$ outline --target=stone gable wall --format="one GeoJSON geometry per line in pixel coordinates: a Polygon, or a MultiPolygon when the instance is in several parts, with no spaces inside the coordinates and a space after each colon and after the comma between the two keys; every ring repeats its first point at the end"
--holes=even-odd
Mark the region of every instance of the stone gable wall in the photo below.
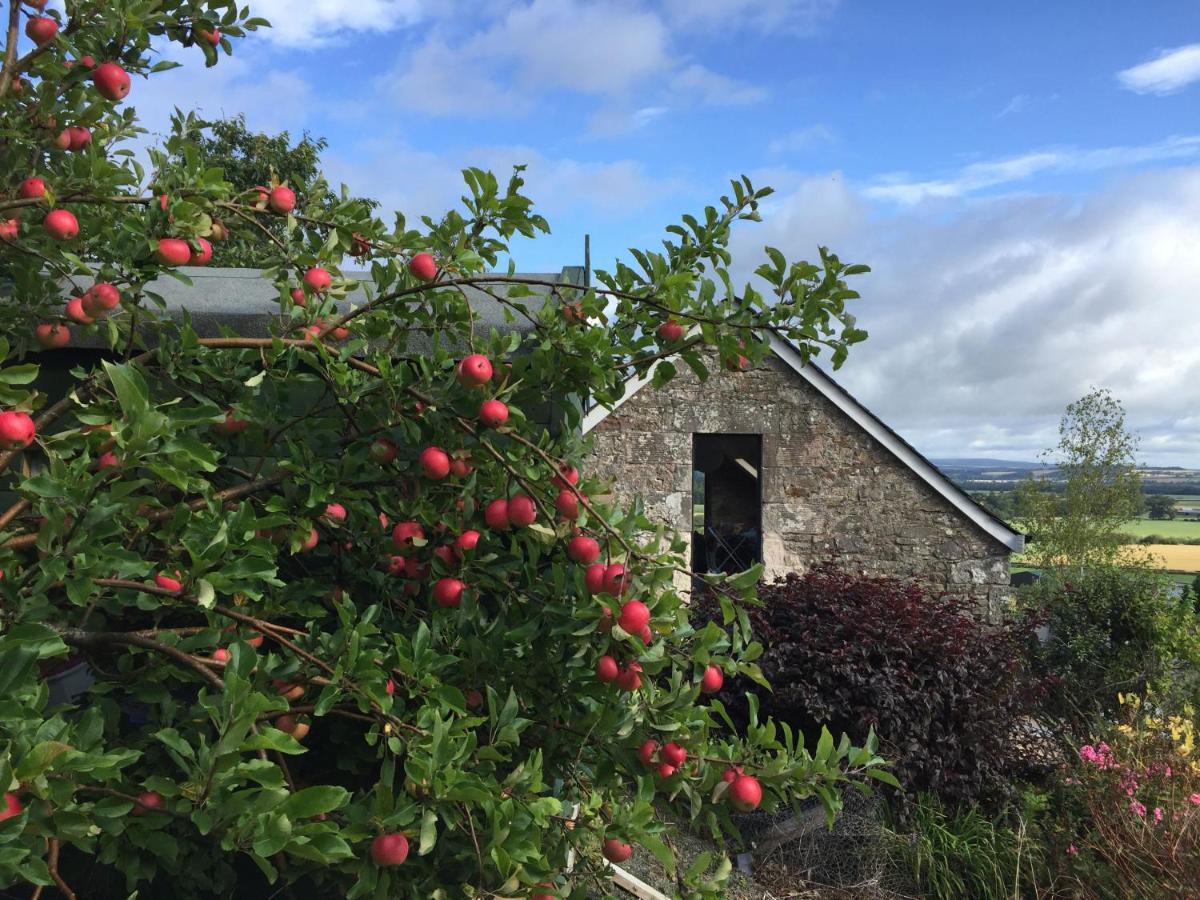
{"type": "Polygon", "coordinates": [[[613,479],[616,499],[626,501],[640,494],[650,516],[671,523],[681,534],[690,534],[693,433],[741,433],[762,435],[763,552],[768,578],[832,559],[845,570],[919,580],[934,589],[970,597],[991,620],[1009,593],[1009,550],[982,531],[783,362],[771,356],[760,368],[740,373],[717,372],[704,384],[686,368],[661,392],[647,386],[593,429],[588,471],[613,479]]]}

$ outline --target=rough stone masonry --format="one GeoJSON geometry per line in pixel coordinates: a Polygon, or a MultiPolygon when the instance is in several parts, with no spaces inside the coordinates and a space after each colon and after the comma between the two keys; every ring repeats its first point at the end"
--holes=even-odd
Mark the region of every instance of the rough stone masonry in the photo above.
{"type": "Polygon", "coordinates": [[[716,373],[703,384],[685,365],[665,388],[640,390],[595,427],[588,469],[613,481],[615,498],[625,502],[640,494],[650,517],[667,522],[690,539],[692,507],[692,436],[697,433],[760,434],[762,442],[762,499],[763,561],[770,578],[831,559],[845,570],[921,581],[929,588],[971,598],[990,621],[997,619],[1002,602],[1009,596],[1009,549],[974,523],[780,359],[771,356],[759,367],[739,373],[717,372],[715,358],[710,368],[716,373]]]}

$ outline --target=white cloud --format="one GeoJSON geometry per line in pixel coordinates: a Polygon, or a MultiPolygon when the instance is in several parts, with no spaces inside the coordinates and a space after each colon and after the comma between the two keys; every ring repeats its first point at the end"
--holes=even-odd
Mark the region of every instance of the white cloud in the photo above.
{"type": "Polygon", "coordinates": [[[1200,79],[1200,42],[1161,52],[1157,58],[1121,71],[1117,76],[1123,87],[1140,94],[1151,93],[1161,95],[1175,92],[1200,79]]]}
{"type": "Polygon", "coordinates": [[[821,123],[817,123],[807,127],[793,130],[779,138],[770,141],[768,145],[768,152],[773,155],[804,152],[822,144],[832,143],[837,138],[834,130],[828,125],[821,123]]]}
{"type": "Polygon", "coordinates": [[[270,20],[272,28],[259,31],[270,41],[286,46],[299,47],[322,45],[356,32],[386,32],[417,21],[423,17],[425,7],[433,5],[419,0],[304,0],[303,5],[291,0],[254,0],[252,14],[270,20]]]}
{"type": "Polygon", "coordinates": [[[840,0],[666,0],[665,9],[672,21],[681,27],[728,32],[750,29],[762,32],[786,31],[796,33],[809,33],[830,18],[840,5],[840,0]]]}
{"type": "Polygon", "coordinates": [[[1126,404],[1132,424],[1144,435],[1144,457],[1153,463],[1195,465],[1200,449],[1200,320],[1195,313],[1195,287],[1200,277],[1200,166],[1129,176],[1082,201],[1060,196],[1017,196],[938,209],[930,216],[917,209],[888,217],[834,177],[787,182],[764,211],[765,224],[736,232],[736,257],[747,270],[761,258],[760,245],[776,244],[792,258],[813,258],[817,242],[826,243],[845,260],[871,264],[873,272],[856,280],[863,297],[853,310],[871,337],[853,350],[838,380],[919,448],[933,456],[959,455],[1029,457],[1053,442],[1054,428],[1066,404],[1094,386],[1108,387],[1126,404]]]}
{"type": "Polygon", "coordinates": [[[669,112],[669,106],[650,106],[632,110],[610,107],[604,107],[591,114],[588,119],[588,133],[594,137],[615,137],[641,129],[669,112]]]}
{"type": "Polygon", "coordinates": [[[670,88],[674,92],[696,96],[705,106],[730,106],[754,104],[766,98],[767,94],[766,89],[718,74],[698,64],[691,64],[675,73],[670,80],[670,88]]]}
{"type": "Polygon", "coordinates": [[[1089,149],[1070,148],[1029,153],[1006,159],[975,163],[965,166],[952,176],[943,179],[915,180],[903,173],[887,176],[863,191],[869,198],[909,205],[932,199],[958,198],[989,188],[1026,180],[1038,174],[1049,172],[1081,172],[1140,165],[1148,162],[1189,159],[1200,155],[1200,135],[1171,138],[1147,145],[1089,149]]]}

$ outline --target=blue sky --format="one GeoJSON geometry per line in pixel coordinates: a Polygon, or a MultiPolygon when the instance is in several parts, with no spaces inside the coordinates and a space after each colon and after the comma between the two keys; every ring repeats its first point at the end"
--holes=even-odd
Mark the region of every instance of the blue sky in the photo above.
{"type": "Polygon", "coordinates": [[[583,233],[592,233],[594,265],[607,266],[628,247],[657,241],[664,225],[716,198],[739,172],[778,189],[761,224],[736,236],[737,269],[749,273],[769,242],[794,257],[812,257],[819,243],[876,269],[860,282],[859,322],[872,333],[837,378],[929,455],[1028,457],[1052,441],[1060,410],[1093,385],[1109,387],[1126,403],[1149,463],[1200,466],[1200,50],[1200,10],[1191,2],[896,3],[849,0],[496,0],[487,4],[440,0],[248,0],[277,27],[236,45],[235,56],[208,73],[196,63],[136,87],[134,98],[148,123],[162,122],[174,103],[214,114],[244,113],[254,128],[313,132],[329,139],[328,175],[411,215],[440,211],[456,200],[460,167],[529,164],[529,189],[555,228],[552,238],[516,250],[521,269],[547,270],[581,262],[583,233]]]}

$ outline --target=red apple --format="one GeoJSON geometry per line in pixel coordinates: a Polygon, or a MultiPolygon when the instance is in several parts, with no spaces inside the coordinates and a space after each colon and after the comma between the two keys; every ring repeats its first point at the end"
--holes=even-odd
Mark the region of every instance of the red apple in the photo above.
{"type": "Polygon", "coordinates": [[[751,812],[760,805],[762,798],[762,788],[755,777],[747,775],[738,775],[730,784],[728,795],[734,808],[742,812],[751,812]]]}
{"type": "Polygon", "coordinates": [[[629,859],[632,854],[633,849],[631,845],[612,838],[604,840],[602,853],[606,859],[613,863],[622,863],[629,859]]]}
{"type": "Polygon", "coordinates": [[[735,360],[731,358],[725,362],[725,368],[730,371],[745,371],[749,363],[748,359],[743,355],[739,354],[735,360]]]}
{"type": "Polygon", "coordinates": [[[450,460],[448,454],[439,447],[429,447],[421,452],[418,461],[426,477],[436,481],[442,480],[450,473],[450,460]]]}
{"type": "Polygon", "coordinates": [[[567,554],[572,561],[585,565],[590,565],[598,559],[600,552],[599,543],[594,539],[583,535],[579,535],[572,538],[567,547],[567,554]]]}
{"type": "Polygon", "coordinates": [[[480,407],[478,416],[482,425],[491,428],[496,428],[502,425],[507,421],[509,414],[508,408],[502,401],[491,399],[483,402],[480,407]]]}
{"type": "Polygon", "coordinates": [[[310,730],[310,724],[299,721],[294,717],[290,715],[285,715],[277,718],[274,724],[277,729],[290,735],[297,740],[302,740],[306,737],[310,730]]]}
{"type": "Polygon", "coordinates": [[[173,577],[163,573],[156,574],[154,579],[156,586],[162,589],[177,592],[182,590],[182,583],[180,580],[180,573],[176,570],[173,577]]]}
{"type": "Polygon", "coordinates": [[[401,550],[413,547],[413,540],[424,540],[425,536],[421,525],[413,521],[404,521],[398,523],[393,529],[391,539],[396,548],[401,550]]]}
{"type": "Polygon", "coordinates": [[[67,346],[71,337],[69,327],[58,323],[43,323],[36,326],[35,331],[35,337],[42,346],[48,349],[57,349],[67,346]]]}
{"type": "Polygon", "coordinates": [[[684,328],[680,323],[672,319],[661,324],[657,330],[658,337],[663,341],[667,343],[674,343],[680,341],[684,335],[684,328]]]}
{"type": "Polygon", "coordinates": [[[457,565],[458,559],[455,549],[452,545],[441,545],[433,549],[433,556],[437,559],[441,560],[444,565],[448,567],[453,567],[457,565]]]}
{"type": "Polygon", "coordinates": [[[145,791],[138,795],[136,803],[130,814],[139,816],[151,811],[159,809],[163,806],[164,798],[158,792],[152,791],[145,791]]]}
{"type": "Polygon", "coordinates": [[[452,477],[459,478],[465,477],[471,473],[472,467],[469,460],[459,457],[453,457],[450,462],[450,473],[452,477]]]}
{"type": "Polygon", "coordinates": [[[624,565],[617,563],[606,566],[603,585],[603,591],[615,597],[619,596],[628,589],[628,576],[624,565]]]}
{"type": "Polygon", "coordinates": [[[723,671],[718,666],[709,664],[705,670],[701,682],[701,692],[707,694],[713,694],[718,692],[722,688],[724,678],[723,671]]]}
{"type": "Polygon", "coordinates": [[[198,249],[191,249],[189,246],[189,255],[188,264],[195,266],[200,266],[205,265],[212,259],[213,253],[213,248],[210,242],[204,238],[197,238],[198,249]]]}
{"type": "Polygon", "coordinates": [[[674,742],[669,742],[662,747],[660,751],[660,759],[668,763],[677,769],[682,767],[687,757],[686,750],[678,744],[674,742]]]}
{"type": "Polygon", "coordinates": [[[19,196],[24,199],[42,199],[48,194],[44,180],[38,177],[29,177],[21,182],[18,189],[19,196]]]}
{"type": "Polygon", "coordinates": [[[205,29],[196,29],[196,35],[207,42],[214,47],[218,45],[220,41],[221,35],[218,29],[209,30],[205,29]]]}
{"type": "Polygon", "coordinates": [[[480,386],[490,381],[493,376],[493,367],[490,361],[484,356],[480,354],[471,354],[460,361],[458,368],[458,380],[466,387],[471,388],[480,386]]]}
{"type": "Polygon", "coordinates": [[[268,201],[269,206],[275,211],[279,213],[284,214],[291,212],[295,207],[296,203],[296,197],[294,191],[286,186],[280,185],[271,190],[269,194],[268,201]]]}
{"type": "Polygon", "coordinates": [[[610,655],[607,654],[600,657],[596,664],[595,673],[596,679],[602,682],[609,683],[616,681],[619,674],[619,667],[615,659],[610,655]]]}
{"type": "Polygon", "coordinates": [[[0,810],[0,822],[16,816],[21,813],[23,808],[21,802],[15,793],[11,792],[6,792],[4,796],[4,808],[0,810]]]}
{"type": "Polygon", "coordinates": [[[43,220],[43,228],[53,240],[66,241],[74,239],[79,234],[79,227],[78,222],[74,214],[67,210],[59,208],[50,211],[43,220]]]}
{"type": "Polygon", "coordinates": [[[87,127],[81,126],[71,126],[66,129],[69,136],[69,145],[68,149],[73,152],[78,152],[90,145],[92,138],[91,131],[87,127]]]}
{"type": "Polygon", "coordinates": [[[742,774],[740,767],[727,767],[722,774],[722,780],[727,783],[731,783],[742,774]]]}
{"type": "MultiPolygon", "coordinates": [[[[31,16],[26,23],[25,33],[38,47],[42,46],[54,39],[58,32],[59,28],[58,22],[52,18],[44,16],[31,16]]],[[[14,18],[14,25],[17,20],[14,18]]]]}
{"type": "Polygon", "coordinates": [[[456,540],[454,545],[460,554],[475,549],[481,536],[479,532],[475,530],[467,530],[461,533],[456,540]]]}
{"type": "Polygon", "coordinates": [[[433,598],[438,605],[444,608],[456,607],[460,605],[462,594],[465,586],[462,581],[452,578],[442,578],[435,583],[433,591],[433,598]]]}
{"type": "Polygon", "coordinates": [[[499,530],[509,529],[511,523],[509,518],[508,501],[504,499],[497,499],[488,503],[483,511],[486,524],[491,528],[499,530]]]}
{"type": "Polygon", "coordinates": [[[110,283],[97,283],[90,288],[82,295],[81,306],[86,315],[93,317],[99,317],[119,306],[121,300],[119,290],[110,283]]]}
{"type": "Polygon", "coordinates": [[[374,440],[370,446],[369,450],[369,454],[372,460],[380,465],[387,465],[394,461],[398,454],[398,447],[393,441],[387,438],[381,437],[374,440]]]}
{"type": "Polygon", "coordinates": [[[303,280],[306,286],[314,293],[324,293],[329,289],[332,283],[332,278],[330,274],[326,269],[319,267],[314,267],[307,270],[303,276],[303,280]]]}
{"type": "Polygon", "coordinates": [[[301,545],[301,550],[306,551],[316,548],[319,542],[319,532],[315,527],[311,527],[308,535],[301,545]]]}
{"type": "Polygon", "coordinates": [[[555,500],[555,507],[560,517],[571,520],[578,518],[579,512],[579,506],[578,499],[572,491],[568,490],[562,490],[557,496],[555,500]]]}
{"type": "Polygon", "coordinates": [[[95,463],[97,470],[102,471],[120,466],[120,461],[116,454],[110,451],[107,451],[100,454],[97,458],[95,463]]]}
{"type": "Polygon", "coordinates": [[[131,81],[129,76],[118,64],[111,62],[106,62],[99,65],[93,72],[93,82],[98,92],[107,99],[113,101],[123,100],[129,93],[131,81]]]}
{"type": "Polygon", "coordinates": [[[676,769],[668,763],[664,762],[659,764],[655,768],[655,772],[660,778],[667,779],[672,777],[676,774],[676,769]]]}
{"type": "Polygon", "coordinates": [[[273,680],[272,683],[278,694],[291,701],[299,699],[305,692],[305,685],[283,680],[273,680]]]}
{"type": "Polygon", "coordinates": [[[537,516],[537,510],[534,502],[529,496],[518,494],[508,500],[507,511],[510,524],[515,527],[525,527],[534,523],[537,516]]]}
{"type": "Polygon", "coordinates": [[[604,607],[600,617],[597,622],[597,632],[605,634],[611,633],[614,622],[613,614],[611,609],[604,607]]]}
{"type": "Polygon", "coordinates": [[[628,666],[622,669],[619,673],[616,682],[617,686],[623,690],[629,692],[637,691],[641,686],[641,680],[642,666],[636,662],[631,662],[628,666]]]}
{"type": "Polygon", "coordinates": [[[84,300],[81,296],[69,299],[65,306],[64,314],[68,319],[79,324],[92,324],[96,320],[86,312],[84,306],[84,300]]]}
{"type": "Polygon", "coordinates": [[[393,696],[396,688],[394,679],[389,678],[385,685],[385,693],[389,696],[393,696]]]}
{"type": "Polygon", "coordinates": [[[342,504],[334,502],[327,505],[324,516],[327,520],[337,523],[342,523],[346,521],[347,517],[347,512],[345,508],[342,504]]]}
{"type": "Polygon", "coordinates": [[[179,266],[187,264],[191,258],[192,251],[188,243],[184,240],[176,238],[164,238],[158,240],[155,255],[158,262],[165,266],[179,266]]]}
{"type": "Polygon", "coordinates": [[[0,241],[10,242],[16,240],[19,234],[20,226],[20,220],[16,218],[11,218],[6,220],[0,220],[0,241]]]}
{"type": "Polygon", "coordinates": [[[652,739],[648,739],[640,745],[638,752],[638,756],[642,763],[648,766],[652,765],[659,747],[658,743],[652,739]]]}
{"type": "Polygon", "coordinates": [[[432,281],[437,275],[437,265],[432,255],[426,252],[421,252],[414,255],[409,264],[410,272],[417,278],[424,281],[432,281]]]}
{"type": "Polygon", "coordinates": [[[556,487],[565,491],[568,487],[577,485],[580,477],[579,471],[573,466],[569,466],[562,467],[552,480],[552,484],[556,487]]]}
{"type": "Polygon", "coordinates": [[[593,594],[602,592],[604,575],[607,565],[600,563],[594,563],[588,567],[585,573],[585,585],[589,592],[593,594]]]}
{"type": "Polygon", "coordinates": [[[0,449],[7,450],[14,450],[21,449],[30,445],[36,436],[35,424],[29,415],[20,411],[5,411],[0,413],[0,449]]]}
{"type": "Polygon", "coordinates": [[[297,287],[290,290],[290,295],[291,299],[294,304],[301,307],[306,307],[306,297],[302,288],[297,287]]]}
{"type": "Polygon", "coordinates": [[[638,635],[645,646],[649,647],[653,640],[653,633],[648,625],[641,629],[638,635]]]}
{"type": "Polygon", "coordinates": [[[225,436],[230,436],[244,431],[249,425],[248,421],[238,418],[232,409],[226,410],[224,421],[214,423],[213,429],[220,435],[225,436]]]}
{"type": "Polygon", "coordinates": [[[651,615],[649,608],[639,600],[631,600],[622,605],[618,618],[618,623],[623,630],[631,634],[637,634],[648,625],[651,615]]]}
{"type": "Polygon", "coordinates": [[[390,866],[403,864],[407,858],[409,850],[409,842],[404,835],[396,833],[381,834],[373,840],[370,849],[372,859],[378,866],[390,866]]]}

